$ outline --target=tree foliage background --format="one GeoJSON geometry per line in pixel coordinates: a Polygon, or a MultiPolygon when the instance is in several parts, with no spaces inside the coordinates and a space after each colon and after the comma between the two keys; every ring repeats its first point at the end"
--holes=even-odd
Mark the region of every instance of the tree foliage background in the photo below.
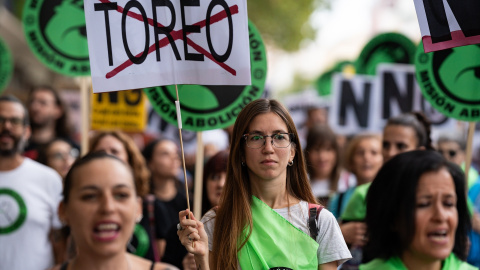
{"type": "Polygon", "coordinates": [[[299,49],[300,45],[303,40],[313,39],[315,36],[315,31],[310,22],[311,15],[318,7],[328,7],[328,0],[298,0],[294,1],[286,0],[247,0],[249,18],[256,26],[259,30],[265,42],[287,51],[295,51],[299,49]]]}

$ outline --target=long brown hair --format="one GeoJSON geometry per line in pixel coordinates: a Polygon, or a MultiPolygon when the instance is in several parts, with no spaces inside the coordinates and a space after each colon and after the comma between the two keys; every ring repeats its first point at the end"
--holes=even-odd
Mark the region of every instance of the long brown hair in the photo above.
{"type": "Polygon", "coordinates": [[[292,144],[296,153],[293,165],[287,167],[286,188],[288,194],[298,199],[312,203],[316,202],[311,190],[305,166],[305,162],[296,128],[293,121],[286,108],[276,100],[258,99],[248,104],[239,114],[235,123],[232,136],[230,152],[227,167],[227,177],[223,193],[220,199],[220,207],[217,212],[213,240],[213,269],[237,269],[238,263],[237,253],[246,243],[250,235],[245,235],[244,228],[251,232],[253,226],[251,212],[252,190],[247,167],[240,165],[245,156],[245,143],[242,136],[246,133],[252,120],[258,115],[272,112],[278,115],[286,124],[289,133],[293,133],[292,144]]]}
{"type": "Polygon", "coordinates": [[[101,131],[95,134],[91,139],[89,145],[89,152],[93,151],[99,143],[101,139],[107,136],[112,136],[119,140],[123,145],[125,149],[128,156],[128,163],[131,167],[134,175],[136,188],[138,196],[142,197],[148,194],[149,189],[150,173],[146,165],[145,159],[136,145],[133,140],[126,134],[120,131],[116,130],[110,131],[101,131]]]}

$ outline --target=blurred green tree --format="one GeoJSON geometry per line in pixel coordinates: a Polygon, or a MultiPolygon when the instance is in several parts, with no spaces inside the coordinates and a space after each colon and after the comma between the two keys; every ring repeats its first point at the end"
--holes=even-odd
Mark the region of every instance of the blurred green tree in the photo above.
{"type": "Polygon", "coordinates": [[[313,12],[320,7],[327,7],[328,0],[299,0],[295,1],[265,0],[248,0],[248,14],[249,18],[259,30],[265,42],[275,46],[286,51],[294,51],[298,50],[302,41],[315,38],[315,31],[310,22],[310,18],[313,12]]]}

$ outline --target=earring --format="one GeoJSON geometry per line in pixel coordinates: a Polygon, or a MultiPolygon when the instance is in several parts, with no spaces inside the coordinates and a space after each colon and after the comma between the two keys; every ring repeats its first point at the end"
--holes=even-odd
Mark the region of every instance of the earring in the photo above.
{"type": "Polygon", "coordinates": [[[242,161],[241,164],[242,167],[245,167],[246,166],[245,162],[242,161]]]}
{"type": "Polygon", "coordinates": [[[288,162],[288,166],[293,166],[293,160],[288,162]]]}
{"type": "Polygon", "coordinates": [[[138,223],[142,220],[143,216],[144,215],[140,215],[138,218],[137,216],[136,223],[138,223]]]}

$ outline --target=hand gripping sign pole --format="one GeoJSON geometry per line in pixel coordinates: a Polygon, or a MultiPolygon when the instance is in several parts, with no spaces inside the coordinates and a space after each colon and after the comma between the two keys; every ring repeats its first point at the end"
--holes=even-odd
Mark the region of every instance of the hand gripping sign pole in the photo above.
{"type": "MultiPolygon", "coordinates": [[[[180,106],[180,102],[179,98],[178,87],[176,83],[175,86],[177,100],[175,102],[176,107],[177,119],[179,135],[181,150],[183,168],[184,176],[185,187],[187,203],[187,208],[189,211],[189,218],[191,218],[190,203],[189,198],[188,185],[188,181],[186,173],[186,168],[184,150],[183,146],[182,131],[182,123],[180,106]]],[[[192,241],[192,245],[194,248],[195,244],[194,241],[192,241]]]]}

